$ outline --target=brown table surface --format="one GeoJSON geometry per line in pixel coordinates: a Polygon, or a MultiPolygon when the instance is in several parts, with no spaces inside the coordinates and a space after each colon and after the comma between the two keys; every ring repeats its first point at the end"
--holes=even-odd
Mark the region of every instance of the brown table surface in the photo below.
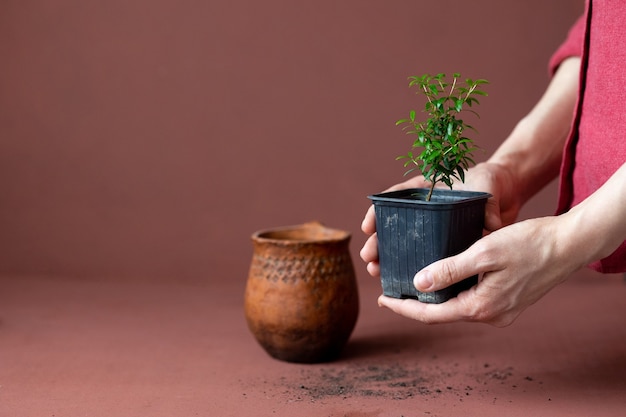
{"type": "Polygon", "coordinates": [[[340,361],[314,365],[289,364],[272,359],[258,345],[246,327],[242,309],[243,280],[216,280],[205,285],[119,280],[92,280],[5,276],[0,279],[0,417],[13,416],[335,416],[340,417],[413,416],[626,416],[626,287],[621,276],[602,276],[583,270],[523,314],[512,326],[501,329],[479,324],[422,325],[376,307],[379,285],[372,279],[360,279],[361,311],[358,324],[340,361]]]}

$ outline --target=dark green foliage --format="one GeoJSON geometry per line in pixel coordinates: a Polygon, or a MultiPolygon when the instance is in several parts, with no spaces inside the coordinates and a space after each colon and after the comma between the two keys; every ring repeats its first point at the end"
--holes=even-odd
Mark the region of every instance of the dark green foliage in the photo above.
{"type": "Polygon", "coordinates": [[[487,94],[479,89],[481,85],[489,83],[484,79],[460,81],[460,73],[454,73],[450,82],[446,81],[446,75],[441,73],[436,75],[409,76],[409,87],[418,87],[417,93],[426,97],[424,111],[429,117],[424,121],[416,121],[416,110],[410,111],[408,118],[396,121],[396,125],[402,125],[407,134],[417,136],[410,151],[396,159],[406,159],[404,167],[412,166],[405,174],[418,170],[431,184],[430,191],[427,197],[429,202],[434,187],[439,181],[451,188],[455,178],[464,183],[466,170],[475,163],[471,156],[475,148],[472,140],[464,133],[467,129],[477,131],[458,117],[464,112],[478,114],[469,108],[479,103],[477,96],[486,96],[487,94]],[[422,151],[417,155],[412,152],[414,148],[422,151]]]}

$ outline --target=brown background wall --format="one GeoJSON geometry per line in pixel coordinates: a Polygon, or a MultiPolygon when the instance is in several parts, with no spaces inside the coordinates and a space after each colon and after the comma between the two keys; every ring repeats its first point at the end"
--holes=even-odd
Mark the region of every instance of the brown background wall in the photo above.
{"type": "MultiPolygon", "coordinates": [[[[492,82],[477,125],[485,159],[540,95],[548,81],[546,61],[582,8],[582,1],[561,0],[387,1],[197,0],[138,0],[82,1],[4,0],[0,5],[0,273],[199,281],[219,278],[244,279],[251,250],[248,237],[254,230],[316,219],[354,233],[353,250],[359,273],[365,273],[356,256],[363,240],[358,226],[369,203],[365,196],[401,180],[403,169],[393,158],[406,150],[408,143],[393,123],[414,105],[405,77],[429,71],[460,72],[467,76],[488,78],[492,82]]],[[[554,186],[534,200],[523,216],[552,213],[554,186]]]]}

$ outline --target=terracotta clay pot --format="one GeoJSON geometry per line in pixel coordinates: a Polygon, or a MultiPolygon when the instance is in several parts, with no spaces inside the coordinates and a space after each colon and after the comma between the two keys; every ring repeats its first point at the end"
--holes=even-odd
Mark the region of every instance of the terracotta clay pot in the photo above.
{"type": "Polygon", "coordinates": [[[337,358],[349,338],[357,320],[359,305],[357,285],[349,250],[350,233],[344,231],[328,228],[316,222],[300,225],[256,232],[252,236],[254,251],[245,292],[245,315],[249,328],[262,347],[274,358],[290,362],[310,363],[329,361],[337,358]]]}

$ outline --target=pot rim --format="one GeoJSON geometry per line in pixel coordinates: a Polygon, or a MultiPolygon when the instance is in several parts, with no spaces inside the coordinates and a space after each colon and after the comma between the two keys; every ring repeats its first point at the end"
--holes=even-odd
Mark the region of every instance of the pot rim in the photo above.
{"type": "Polygon", "coordinates": [[[367,196],[376,204],[379,203],[394,203],[416,205],[427,207],[448,207],[458,205],[463,205],[481,203],[492,197],[490,193],[461,190],[452,190],[439,188],[435,188],[433,195],[434,200],[428,201],[414,197],[415,195],[424,196],[428,193],[428,188],[410,188],[406,189],[384,192],[367,196]]]}
{"type": "Polygon", "coordinates": [[[252,239],[259,242],[288,243],[315,243],[338,242],[349,239],[351,235],[348,231],[328,227],[317,221],[306,222],[308,223],[264,229],[257,231],[252,234],[252,239]]]}

